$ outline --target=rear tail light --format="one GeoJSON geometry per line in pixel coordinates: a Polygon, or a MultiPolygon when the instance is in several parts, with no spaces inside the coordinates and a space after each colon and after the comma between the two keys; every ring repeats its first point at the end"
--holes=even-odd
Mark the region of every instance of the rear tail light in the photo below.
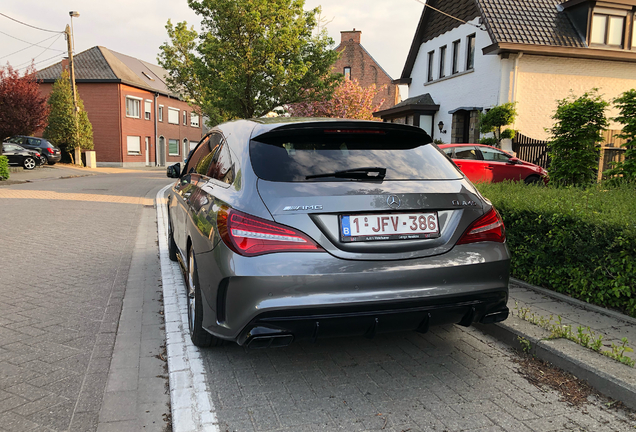
{"type": "Polygon", "coordinates": [[[48,153],[53,154],[54,154],[54,150],[51,148],[46,148],[48,152],[48,153]]]}
{"type": "Polygon", "coordinates": [[[254,256],[278,252],[322,251],[323,249],[305,234],[292,228],[263,219],[232,209],[223,208],[218,212],[217,221],[219,232],[225,244],[233,251],[244,256],[254,256]]]}
{"type": "Polygon", "coordinates": [[[489,212],[471,224],[469,227],[456,244],[464,244],[488,241],[504,243],[505,239],[505,229],[503,221],[496,209],[492,207],[489,212]]]}

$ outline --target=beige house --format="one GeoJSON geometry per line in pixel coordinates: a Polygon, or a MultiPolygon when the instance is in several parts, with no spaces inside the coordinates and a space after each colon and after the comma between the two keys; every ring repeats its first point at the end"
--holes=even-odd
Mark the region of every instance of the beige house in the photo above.
{"type": "MultiPolygon", "coordinates": [[[[636,87],[636,0],[568,0],[428,0],[420,19],[402,75],[395,83],[409,85],[409,101],[425,100],[426,106],[403,103],[378,114],[386,121],[398,121],[414,124],[433,125],[433,137],[448,143],[473,142],[479,139],[478,113],[493,106],[508,102],[516,102],[519,115],[513,127],[532,139],[545,140],[549,134],[544,130],[553,124],[552,116],[558,101],[572,93],[579,95],[596,87],[608,102],[625,91],[636,87]]],[[[616,115],[611,109],[607,116],[616,115]]],[[[621,128],[613,124],[610,129],[621,128]]]]}

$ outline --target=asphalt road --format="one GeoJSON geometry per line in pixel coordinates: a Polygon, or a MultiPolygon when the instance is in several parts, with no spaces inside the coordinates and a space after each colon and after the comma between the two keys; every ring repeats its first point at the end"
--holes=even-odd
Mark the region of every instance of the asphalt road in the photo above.
{"type": "Polygon", "coordinates": [[[27,430],[67,430],[88,431],[96,429],[107,380],[137,233],[144,207],[153,205],[154,193],[168,182],[163,171],[99,174],[88,177],[48,180],[0,187],[0,430],[14,431],[27,430]]]}

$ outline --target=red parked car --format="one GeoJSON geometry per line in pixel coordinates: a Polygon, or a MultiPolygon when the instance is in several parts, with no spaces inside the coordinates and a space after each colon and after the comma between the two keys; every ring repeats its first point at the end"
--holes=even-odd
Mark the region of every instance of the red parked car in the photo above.
{"type": "Polygon", "coordinates": [[[533,183],[548,182],[548,174],[546,170],[539,166],[519,159],[504,151],[490,146],[478,144],[442,144],[438,147],[443,150],[473,183],[485,182],[489,183],[507,180],[523,181],[528,184],[533,183]]]}

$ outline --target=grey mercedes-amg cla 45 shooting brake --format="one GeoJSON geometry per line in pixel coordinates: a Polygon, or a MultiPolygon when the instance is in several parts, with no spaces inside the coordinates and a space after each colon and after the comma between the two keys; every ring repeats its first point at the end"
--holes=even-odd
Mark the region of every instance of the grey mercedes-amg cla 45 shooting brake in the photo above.
{"type": "Polygon", "coordinates": [[[180,262],[186,278],[190,335],[195,345],[206,347],[228,340],[253,348],[280,347],[297,340],[313,340],[333,336],[373,336],[380,333],[413,330],[424,332],[432,325],[455,323],[466,326],[474,322],[491,323],[506,320],[510,261],[502,220],[495,209],[419,127],[387,123],[325,119],[278,119],[239,120],[217,126],[198,144],[181,171],[179,163],[168,168],[168,176],[178,178],[168,195],[170,258],[180,262]]]}

